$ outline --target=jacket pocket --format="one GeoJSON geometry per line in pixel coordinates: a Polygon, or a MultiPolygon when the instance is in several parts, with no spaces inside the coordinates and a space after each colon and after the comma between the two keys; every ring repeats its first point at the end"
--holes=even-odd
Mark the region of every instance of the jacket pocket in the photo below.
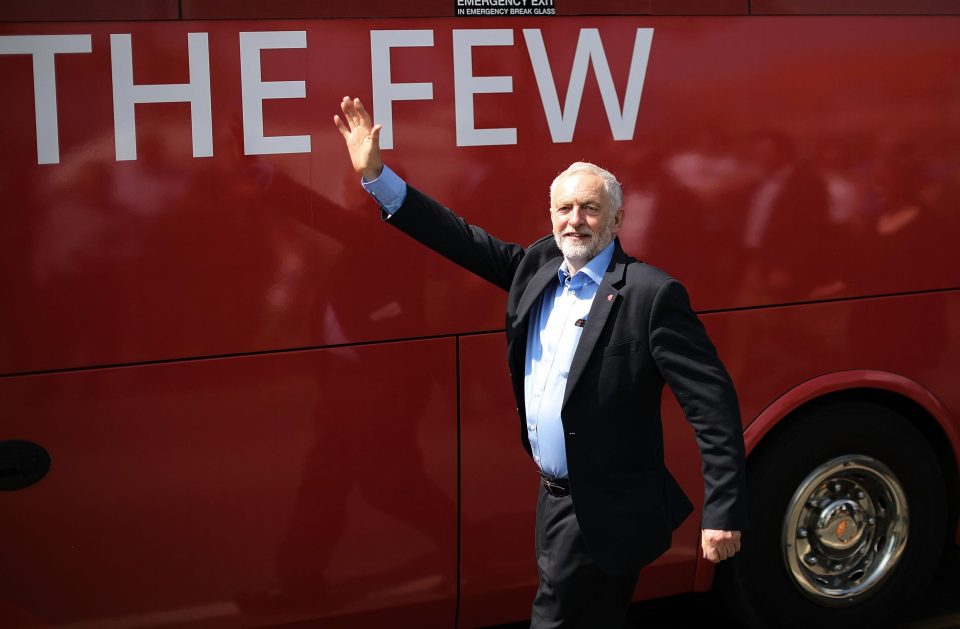
{"type": "Polygon", "coordinates": [[[605,347],[603,354],[605,356],[612,356],[626,353],[635,352],[646,346],[644,339],[634,339],[634,340],[622,343],[619,343],[605,347]]]}

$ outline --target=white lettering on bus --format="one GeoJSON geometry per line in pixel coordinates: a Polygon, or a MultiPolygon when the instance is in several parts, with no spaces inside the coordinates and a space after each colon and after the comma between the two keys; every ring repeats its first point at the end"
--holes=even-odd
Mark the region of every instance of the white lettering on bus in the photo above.
{"type": "Polygon", "coordinates": [[[190,102],[193,157],[209,157],[213,155],[213,142],[208,41],[207,33],[188,33],[188,58],[190,82],[185,84],[154,84],[138,85],[133,83],[133,66],[130,34],[110,34],[111,50],[116,160],[120,161],[135,160],[137,156],[135,106],[139,103],[190,102]]]}
{"type": "Polygon", "coordinates": [[[653,37],[653,29],[637,29],[622,110],[617,95],[598,29],[581,29],[567,90],[564,109],[560,110],[559,99],[540,29],[524,29],[523,31],[552,139],[556,143],[572,141],[587,73],[588,64],[592,62],[609,123],[615,140],[632,140],[653,37]]]}
{"type": "Polygon", "coordinates": [[[517,128],[476,129],[475,125],[474,102],[473,95],[479,93],[508,93],[513,91],[512,76],[499,76],[477,77],[472,74],[472,46],[513,46],[513,31],[509,29],[479,29],[463,30],[455,29],[453,34],[454,78],[455,88],[456,146],[512,145],[517,143],[517,128]]]}
{"type": "Polygon", "coordinates": [[[396,47],[433,47],[433,30],[375,30],[370,32],[373,109],[378,123],[382,125],[380,137],[381,149],[391,149],[394,145],[392,103],[396,100],[433,100],[433,83],[393,83],[391,76],[390,49],[396,47]]]}
{"type": "MultiPolygon", "coordinates": [[[[597,28],[580,29],[563,108],[540,29],[522,29],[552,141],[556,143],[572,142],[589,66],[593,67],[613,138],[621,141],[633,138],[653,37],[653,28],[637,28],[622,105],[621,105],[597,28]]],[[[188,33],[189,82],[184,84],[134,84],[131,34],[110,34],[116,159],[120,161],[137,159],[135,106],[140,103],[190,102],[193,157],[213,156],[213,134],[208,33],[188,33]]],[[[241,92],[245,154],[310,153],[310,135],[264,136],[263,100],[306,97],[305,81],[263,81],[261,74],[261,51],[267,49],[306,49],[306,31],[239,32],[241,92]]],[[[457,146],[517,145],[516,127],[477,129],[474,94],[513,93],[513,76],[473,76],[473,48],[477,46],[514,46],[512,29],[454,29],[453,34],[453,63],[457,146]]],[[[59,35],[0,36],[0,54],[32,55],[33,68],[38,164],[59,164],[55,54],[91,53],[91,35],[59,35]]],[[[433,30],[374,30],[370,32],[373,114],[382,127],[381,148],[394,148],[393,101],[433,100],[433,82],[393,83],[390,59],[393,47],[434,47],[433,30]]]]}
{"type": "Polygon", "coordinates": [[[38,164],[56,164],[60,162],[59,149],[58,116],[56,90],[55,54],[90,53],[92,49],[91,34],[82,35],[46,35],[0,36],[0,54],[28,54],[32,56],[35,110],[35,118],[38,164]]]}
{"type": "Polygon", "coordinates": [[[309,153],[311,149],[310,135],[264,137],[262,101],[268,99],[305,98],[305,81],[262,81],[261,73],[260,52],[264,49],[306,48],[306,31],[274,31],[270,32],[240,32],[241,94],[243,123],[244,153],[248,155],[258,154],[309,153]]]}

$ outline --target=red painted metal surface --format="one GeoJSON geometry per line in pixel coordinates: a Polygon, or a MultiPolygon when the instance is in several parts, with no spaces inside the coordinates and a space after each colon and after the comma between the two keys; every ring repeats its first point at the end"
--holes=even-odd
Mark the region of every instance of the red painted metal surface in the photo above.
{"type": "MultiPolygon", "coordinates": [[[[273,19],[403,17],[453,17],[456,13],[454,0],[416,0],[400,3],[387,0],[370,0],[361,6],[302,0],[277,0],[271,3],[216,0],[145,0],[123,2],[116,0],[78,3],[67,0],[41,0],[34,2],[8,2],[0,6],[0,22],[124,20],[273,19]]],[[[609,0],[599,3],[588,0],[566,0],[555,3],[557,16],[592,15],[681,15],[698,16],[721,15],[957,15],[960,11],[952,0],[632,0],[609,0]]]]}
{"type": "Polygon", "coordinates": [[[751,0],[750,8],[752,15],[930,15],[960,15],[960,7],[951,0],[751,0]]]}
{"type": "Polygon", "coordinates": [[[0,589],[0,625],[158,626],[164,624],[223,626],[269,625],[322,618],[325,626],[449,626],[455,615],[456,567],[456,413],[455,340],[434,340],[76,372],[0,380],[0,407],[4,437],[13,435],[45,445],[54,461],[50,475],[32,488],[3,495],[0,589]]]}
{"type": "Polygon", "coordinates": [[[534,518],[539,479],[535,466],[519,444],[517,417],[504,354],[505,340],[503,333],[464,337],[460,338],[461,468],[461,594],[460,619],[463,627],[478,627],[511,621],[529,615],[532,597],[537,585],[537,574],[533,544],[534,518]]]}
{"type": "MultiPolygon", "coordinates": [[[[865,369],[852,369],[826,374],[806,381],[784,394],[765,409],[752,423],[744,435],[748,452],[758,445],[781,418],[807,403],[829,394],[854,388],[868,388],[873,390],[891,392],[917,403],[935,421],[953,450],[960,451],[960,432],[951,419],[951,414],[942,401],[925,388],[898,373],[865,369]]],[[[943,320],[934,320],[935,337],[953,333],[951,329],[944,329],[943,320]]],[[[941,347],[922,347],[914,353],[923,352],[940,353],[941,347]]],[[[939,316],[947,307],[934,301],[939,316]]],[[[957,299],[954,294],[947,299],[957,299]]]]}
{"type": "Polygon", "coordinates": [[[183,19],[256,19],[289,18],[426,17],[449,17],[454,15],[455,4],[454,0],[408,0],[404,2],[396,2],[389,0],[370,0],[357,4],[332,2],[321,0],[277,0],[267,3],[250,0],[182,0],[183,19]]]}
{"type": "Polygon", "coordinates": [[[750,0],[651,0],[651,7],[650,14],[655,15],[746,15],[750,13],[750,0]]]}
{"type": "MultiPolygon", "coordinates": [[[[955,115],[960,61],[957,19],[560,17],[547,19],[253,21],[0,25],[0,51],[10,35],[90,34],[90,51],[55,55],[59,163],[38,164],[31,56],[0,54],[5,91],[0,110],[0,296],[0,439],[30,439],[50,449],[54,462],[49,477],[27,490],[3,495],[0,534],[0,625],[87,622],[252,625],[315,619],[355,626],[451,626],[456,606],[457,421],[460,417],[461,624],[475,626],[523,617],[533,588],[532,527],[535,474],[517,442],[517,422],[503,366],[503,294],[385,227],[352,174],[331,119],[341,96],[359,94],[372,106],[371,31],[427,30],[434,44],[392,49],[392,82],[432,84],[432,99],[394,102],[390,165],[419,187],[505,239],[527,243],[548,231],[547,187],[554,174],[578,158],[596,160],[621,176],[625,192],[624,248],[683,279],[739,389],[746,424],[804,381],[845,370],[890,372],[914,382],[941,401],[956,435],[960,255],[952,242],[960,231],[960,122],[955,115]],[[589,28],[598,29],[621,107],[638,29],[654,29],[652,45],[632,140],[614,140],[593,68],[587,77],[572,142],[553,142],[523,29],[539,29],[559,94],[566,94],[578,39],[589,28]],[[208,34],[212,156],[194,158],[189,104],[136,104],[137,160],[116,160],[111,35],[130,34],[134,84],[186,83],[189,33],[208,34]],[[240,33],[303,30],[305,46],[262,50],[260,81],[303,81],[305,95],[262,102],[265,136],[309,136],[309,153],[245,155],[240,33]],[[455,30],[505,29],[514,44],[472,48],[472,75],[511,77],[511,91],[470,95],[477,129],[516,128],[516,145],[458,146],[457,115],[467,108],[454,79],[455,30]]],[[[675,533],[673,550],[643,574],[637,596],[657,596],[706,586],[709,573],[696,569],[696,514],[675,533]]],[[[703,498],[696,447],[669,393],[664,408],[667,464],[696,504],[703,498]]],[[[184,2],[184,15],[195,16],[221,5],[184,2]]],[[[736,2],[702,2],[690,10],[736,9],[736,2]]]]}
{"type": "MultiPolygon", "coordinates": [[[[455,15],[455,0],[410,0],[401,3],[388,0],[369,0],[358,6],[343,3],[315,2],[300,0],[276,0],[270,3],[231,0],[182,0],[181,5],[183,19],[237,19],[391,17],[451,17],[455,15]]],[[[554,3],[557,16],[592,15],[742,15],[749,13],[748,0],[607,0],[603,2],[588,0],[562,0],[554,3]]]]}
{"type": "Polygon", "coordinates": [[[11,0],[0,4],[0,22],[19,22],[82,21],[105,20],[115,21],[124,20],[179,20],[179,9],[177,0],[89,0],[82,2],[76,2],[69,0],[46,0],[16,1],[11,0]]]}
{"type": "MultiPolygon", "coordinates": [[[[431,30],[435,46],[394,49],[394,82],[433,82],[435,99],[394,104],[395,147],[387,157],[411,181],[505,239],[529,243],[548,229],[545,188],[555,172],[585,154],[605,163],[625,181],[628,211],[622,240],[629,251],[665,268],[689,285],[696,308],[712,310],[959,286],[960,273],[950,236],[960,231],[960,215],[950,210],[957,197],[954,69],[960,62],[955,19],[911,19],[909,30],[896,18],[803,20],[596,18],[617,84],[622,88],[637,27],[656,29],[633,142],[614,142],[595,81],[588,77],[572,143],[552,143],[522,33],[513,31],[516,45],[475,48],[474,75],[513,76],[513,93],[474,95],[477,128],[517,127],[516,146],[456,147],[451,31],[464,21],[270,23],[271,30],[306,30],[307,48],[263,51],[263,81],[306,81],[306,97],[264,101],[265,134],[311,136],[310,154],[242,155],[238,32],[264,28],[252,23],[90,25],[92,53],[56,56],[61,163],[37,165],[30,56],[0,54],[0,67],[10,88],[0,126],[8,148],[0,158],[6,210],[0,218],[0,290],[17,297],[0,317],[11,338],[0,350],[0,372],[6,373],[498,329],[503,321],[498,291],[385,229],[351,175],[329,115],[342,94],[370,94],[370,30],[376,27],[431,30]],[[135,83],[177,83],[187,81],[187,32],[209,32],[214,156],[192,158],[188,104],[137,104],[138,160],[117,162],[114,155],[109,32],[131,32],[135,83]],[[524,184],[505,191],[494,182],[514,180],[517,163],[524,163],[524,184]],[[354,68],[328,62],[333,53],[355,59],[354,68]],[[424,278],[423,294],[396,278],[424,278]]],[[[522,25],[540,28],[559,84],[566,82],[581,21],[557,18],[522,25]]],[[[514,22],[493,20],[468,24],[512,29],[514,22]]],[[[42,32],[77,32],[76,25],[51,25],[42,32]]],[[[5,26],[4,33],[37,31],[31,26],[5,26]]]]}

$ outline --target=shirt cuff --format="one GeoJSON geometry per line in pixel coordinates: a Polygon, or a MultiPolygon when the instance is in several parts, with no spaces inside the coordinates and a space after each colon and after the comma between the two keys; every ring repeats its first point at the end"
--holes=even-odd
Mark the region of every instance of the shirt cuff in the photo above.
{"type": "Polygon", "coordinates": [[[384,165],[380,176],[370,182],[361,178],[361,183],[364,189],[374,198],[384,211],[392,215],[400,208],[406,198],[407,186],[404,180],[391,170],[388,166],[384,165]]]}

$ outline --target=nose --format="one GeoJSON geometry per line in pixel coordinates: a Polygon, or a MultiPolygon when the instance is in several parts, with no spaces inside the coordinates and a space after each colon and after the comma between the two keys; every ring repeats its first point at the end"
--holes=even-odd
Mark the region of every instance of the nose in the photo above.
{"type": "Polygon", "coordinates": [[[578,226],[583,224],[584,216],[582,210],[579,205],[573,207],[568,218],[568,224],[574,227],[578,226]]]}

